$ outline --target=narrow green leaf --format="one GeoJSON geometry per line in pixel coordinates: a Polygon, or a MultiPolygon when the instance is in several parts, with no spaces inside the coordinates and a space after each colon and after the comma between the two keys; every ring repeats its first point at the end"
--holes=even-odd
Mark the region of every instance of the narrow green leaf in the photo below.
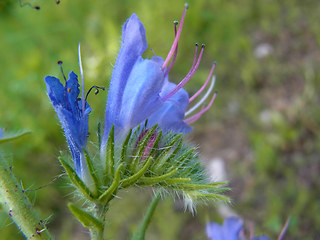
{"type": "Polygon", "coordinates": [[[83,196],[90,200],[94,200],[95,198],[94,194],[93,194],[85,184],[79,177],[72,167],[60,157],[58,159],[64,168],[70,180],[77,188],[83,196]]]}
{"type": "Polygon", "coordinates": [[[99,181],[98,177],[97,177],[95,168],[94,167],[91,159],[87,151],[84,148],[84,153],[86,161],[90,175],[95,185],[95,189],[99,189],[100,184],[99,181]]]}
{"type": "Polygon", "coordinates": [[[0,139],[0,144],[11,141],[18,139],[22,137],[31,133],[31,131],[24,131],[20,133],[10,133],[4,132],[2,137],[0,139]]]}
{"type": "Polygon", "coordinates": [[[162,182],[160,181],[164,181],[173,176],[178,170],[178,168],[176,168],[167,173],[160,176],[152,177],[141,177],[139,181],[139,185],[152,185],[162,182]]]}
{"type": "Polygon", "coordinates": [[[115,176],[112,183],[108,189],[101,195],[100,196],[98,200],[100,203],[105,204],[112,198],[112,196],[117,190],[119,186],[121,173],[121,169],[123,165],[124,164],[120,164],[115,173],[115,176]]]}
{"type": "Polygon", "coordinates": [[[121,186],[124,188],[129,186],[133,184],[140,178],[145,174],[149,167],[151,163],[153,158],[150,156],[146,161],[142,168],[136,173],[133,175],[127,178],[122,180],[121,182],[121,186]]]}
{"type": "Polygon", "coordinates": [[[89,213],[78,207],[74,204],[72,203],[68,203],[68,206],[70,210],[77,219],[81,222],[83,226],[88,228],[91,229],[93,228],[98,230],[102,230],[103,228],[104,227],[102,222],[93,216],[89,213]]]}
{"type": "Polygon", "coordinates": [[[112,126],[109,133],[106,150],[105,169],[105,184],[107,181],[107,179],[112,179],[114,174],[114,125],[112,125],[112,126]]]}

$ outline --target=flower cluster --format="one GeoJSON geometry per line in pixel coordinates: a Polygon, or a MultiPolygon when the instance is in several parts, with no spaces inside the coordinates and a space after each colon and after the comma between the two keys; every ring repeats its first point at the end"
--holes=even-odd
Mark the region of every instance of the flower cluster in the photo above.
{"type": "MultiPolygon", "coordinates": [[[[122,42],[120,51],[117,58],[110,83],[105,118],[105,125],[101,145],[101,158],[105,158],[107,145],[110,129],[114,126],[115,143],[122,143],[130,130],[146,123],[147,130],[156,125],[164,132],[187,133],[192,130],[189,124],[195,122],[203,113],[209,109],[215,98],[216,92],[207,107],[202,108],[198,113],[188,118],[185,117],[200,106],[207,98],[212,90],[215,80],[212,76],[215,64],[214,63],[207,80],[199,91],[191,97],[182,87],[188,82],[195,73],[200,63],[204,50],[203,45],[198,57],[198,45],[196,45],[194,60],[191,69],[183,80],[177,85],[168,80],[169,73],[176,58],[178,45],[187,8],[185,7],[178,30],[175,22],[175,38],[169,54],[165,60],[157,56],[147,59],[142,58],[142,54],[146,51],[147,45],[145,28],[135,13],[124,23],[122,31],[122,42]],[[210,80],[213,80],[207,94],[192,108],[187,110],[189,104],[203,91],[210,80]],[[168,66],[170,59],[172,59],[170,65],[168,66]]],[[[81,179],[85,180],[87,174],[84,153],[86,149],[88,133],[88,117],[91,110],[82,92],[82,98],[78,98],[80,91],[77,76],[74,72],[70,72],[68,80],[65,79],[65,86],[57,78],[50,76],[45,77],[48,95],[60,120],[73,157],[76,172],[81,179]]]]}
{"type": "MultiPolygon", "coordinates": [[[[83,87],[83,77],[79,47],[79,58],[82,83],[82,91],[81,98],[77,98],[80,93],[77,75],[71,72],[63,85],[58,78],[50,76],[45,77],[48,95],[59,118],[72,154],[74,164],[74,168],[61,156],[60,161],[73,184],[85,199],[101,205],[106,206],[116,195],[119,190],[133,185],[144,186],[152,186],[182,195],[188,208],[193,211],[194,200],[206,200],[210,199],[230,201],[220,193],[229,189],[223,187],[224,182],[211,183],[207,178],[195,152],[195,148],[185,144],[183,135],[193,130],[190,125],[199,119],[213,104],[216,94],[211,94],[215,80],[213,73],[215,64],[213,64],[207,79],[201,88],[192,97],[182,88],[191,78],[197,70],[204,52],[204,44],[198,55],[198,45],[196,45],[193,63],[188,73],[180,83],[176,84],[169,81],[169,73],[177,56],[178,43],[187,9],[187,5],[183,13],[178,30],[175,22],[175,37],[170,51],[165,60],[157,56],[145,60],[141,55],[147,50],[147,45],[145,28],[135,13],[124,24],[122,30],[122,43],[111,78],[105,114],[105,121],[104,130],[100,146],[100,159],[92,159],[87,148],[88,128],[88,120],[91,109],[84,96],[83,87]],[[188,108],[189,104],[201,94],[211,80],[211,84],[206,93],[193,107],[188,108]],[[210,95],[213,95],[208,104],[191,117],[185,117],[203,105],[210,95]]],[[[88,213],[72,205],[70,209],[85,226],[87,219],[94,219],[90,222],[98,229],[102,224],[88,213]],[[85,221],[82,216],[87,216],[85,221]]]]}

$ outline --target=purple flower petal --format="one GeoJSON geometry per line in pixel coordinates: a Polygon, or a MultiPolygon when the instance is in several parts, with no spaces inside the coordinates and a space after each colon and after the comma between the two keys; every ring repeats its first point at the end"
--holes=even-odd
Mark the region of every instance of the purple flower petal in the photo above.
{"type": "Polygon", "coordinates": [[[141,56],[147,48],[147,45],[145,29],[143,25],[140,21],[136,14],[132,14],[132,16],[127,20],[123,26],[122,33],[122,42],[120,51],[118,55],[112,75],[110,84],[106,110],[106,121],[104,133],[103,138],[103,143],[107,139],[111,126],[116,123],[119,118],[119,114],[122,108],[123,96],[126,86],[136,62],[141,59],[141,56]]]}
{"type": "Polygon", "coordinates": [[[65,133],[66,138],[70,148],[74,160],[75,168],[77,173],[81,178],[83,170],[86,166],[83,157],[83,149],[86,148],[88,132],[88,116],[91,111],[91,108],[86,101],[85,111],[82,113],[82,102],[78,100],[78,96],[80,92],[79,87],[77,76],[74,72],[70,72],[69,77],[67,81],[65,86],[61,83],[59,79],[51,76],[45,76],[45,83],[46,81],[48,95],[51,101],[60,121],[65,133]]]}
{"type": "Polygon", "coordinates": [[[206,233],[209,240],[224,240],[223,230],[222,226],[214,222],[211,222],[206,225],[206,233]]]}
{"type": "MultiPolygon", "coordinates": [[[[187,92],[183,89],[180,89],[178,92],[162,104],[160,108],[148,118],[148,126],[151,127],[156,124],[159,124],[159,127],[164,131],[170,130],[175,132],[182,133],[188,133],[192,131],[191,127],[182,120],[185,118],[185,113],[187,109],[189,101],[189,97],[187,92]]],[[[177,86],[176,84],[166,81],[162,90],[160,94],[160,97],[164,96],[177,86]]]]}
{"type": "Polygon", "coordinates": [[[267,236],[263,235],[259,237],[255,237],[250,240],[270,240],[267,236]]]}
{"type": "Polygon", "coordinates": [[[227,219],[226,219],[223,224],[222,226],[214,222],[208,223],[206,227],[207,237],[208,235],[209,240],[240,240],[239,235],[240,232],[243,226],[243,224],[242,220],[236,217],[231,217],[227,219]]]}

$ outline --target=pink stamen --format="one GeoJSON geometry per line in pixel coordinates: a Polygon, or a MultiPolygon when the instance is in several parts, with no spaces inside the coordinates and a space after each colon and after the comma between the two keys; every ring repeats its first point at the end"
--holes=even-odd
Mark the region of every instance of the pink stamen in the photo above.
{"type": "Polygon", "coordinates": [[[206,81],[200,89],[189,99],[189,103],[191,103],[197,96],[201,94],[201,93],[205,88],[209,82],[211,78],[216,65],[216,63],[213,63],[213,65],[211,69],[208,77],[206,81]]]}
{"type": "Polygon", "coordinates": [[[209,110],[213,103],[216,97],[217,93],[218,92],[215,92],[210,102],[207,107],[205,107],[198,113],[184,120],[185,123],[190,124],[191,124],[197,121],[205,112],[209,110]]]}
{"type": "Polygon", "coordinates": [[[180,22],[179,28],[176,36],[175,37],[174,41],[168,54],[167,57],[164,62],[161,69],[164,70],[167,66],[171,58],[174,53],[174,52],[177,47],[178,41],[180,37],[181,34],[184,21],[187,9],[188,9],[188,5],[186,3],[185,5],[184,11],[183,13],[180,22]]]}
{"type": "Polygon", "coordinates": [[[199,65],[204,51],[205,45],[202,45],[202,48],[197,61],[195,65],[192,65],[191,69],[190,70],[183,80],[169,93],[160,100],[163,101],[163,102],[167,100],[180,90],[192,77],[195,73],[199,65]]]}
{"type": "Polygon", "coordinates": [[[193,61],[191,70],[192,69],[193,69],[196,63],[197,57],[198,47],[198,43],[196,43],[195,46],[194,60],[193,61]]]}
{"type": "MultiPolygon", "coordinates": [[[[177,55],[178,49],[178,43],[177,46],[176,46],[174,54],[171,62],[170,63],[170,64],[166,71],[164,76],[166,77],[171,70],[175,61],[177,55]]],[[[175,29],[175,38],[177,34],[177,27],[178,21],[174,21],[175,29]]]]}
{"type": "Polygon", "coordinates": [[[198,59],[196,63],[193,67],[192,72],[189,74],[191,74],[191,78],[193,76],[198,68],[199,65],[201,61],[205,46],[205,44],[202,44],[200,53],[198,59]]]}

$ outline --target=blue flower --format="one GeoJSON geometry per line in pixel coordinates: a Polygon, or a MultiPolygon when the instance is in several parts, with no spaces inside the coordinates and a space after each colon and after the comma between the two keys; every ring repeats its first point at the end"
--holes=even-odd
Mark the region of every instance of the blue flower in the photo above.
{"type": "MultiPolygon", "coordinates": [[[[197,70],[204,50],[203,46],[198,58],[197,53],[198,46],[196,46],[194,61],[189,73],[178,85],[168,81],[168,75],[174,62],[177,52],[178,42],[181,32],[187,7],[186,7],[180,22],[179,30],[175,27],[176,36],[168,56],[165,60],[157,56],[147,59],[142,58],[142,54],[147,50],[146,32],[143,25],[135,13],[124,23],[122,31],[122,42],[112,75],[110,83],[105,116],[105,125],[101,149],[105,148],[111,126],[114,125],[116,138],[121,139],[129,130],[143,123],[148,119],[148,127],[158,124],[161,129],[165,131],[170,130],[176,132],[189,133],[192,129],[189,125],[198,119],[207,109],[203,109],[198,113],[192,117],[185,119],[187,109],[190,102],[201,93],[205,86],[211,78],[214,66],[204,86],[191,99],[188,94],[182,87],[187,83],[197,70]]],[[[209,104],[211,107],[213,101],[209,104]]]]}
{"type": "Polygon", "coordinates": [[[65,133],[65,136],[69,145],[74,161],[75,169],[78,175],[82,178],[86,168],[86,166],[83,149],[85,149],[87,144],[88,130],[88,116],[91,111],[91,109],[87,102],[84,103],[84,99],[78,99],[79,93],[80,93],[77,75],[71,71],[64,87],[58,78],[46,75],[45,80],[47,87],[47,92],[60,121],[65,133]]]}
{"type": "Polygon", "coordinates": [[[2,138],[3,132],[1,128],[0,129],[0,138],[2,138]]]}
{"type": "MultiPolygon", "coordinates": [[[[209,240],[243,240],[246,239],[239,236],[241,231],[243,227],[243,221],[240,219],[236,217],[230,217],[225,220],[222,225],[220,225],[214,222],[211,222],[206,225],[206,233],[209,240]]],[[[256,237],[255,237],[250,240],[270,240],[269,238],[263,235],[264,236],[256,237]]]]}

